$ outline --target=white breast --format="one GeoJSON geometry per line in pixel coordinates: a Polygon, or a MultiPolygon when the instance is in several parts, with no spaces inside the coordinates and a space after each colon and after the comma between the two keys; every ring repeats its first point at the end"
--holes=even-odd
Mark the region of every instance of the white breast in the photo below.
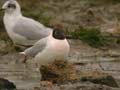
{"type": "Polygon", "coordinates": [[[12,28],[13,28],[17,20],[14,20],[16,19],[11,16],[5,14],[4,19],[3,19],[5,27],[8,33],[11,33],[12,32],[12,28]]]}
{"type": "Polygon", "coordinates": [[[14,32],[13,29],[15,25],[20,18],[22,18],[21,14],[20,16],[17,16],[15,17],[5,14],[4,18],[3,22],[4,20],[4,24],[7,32],[9,36],[15,44],[21,44],[26,45],[24,44],[29,45],[30,43],[30,46],[32,42],[33,44],[32,40],[29,44],[26,38],[19,35],[14,32]]]}
{"type": "Polygon", "coordinates": [[[39,64],[39,65],[46,64],[53,62],[55,60],[65,60],[69,53],[69,49],[70,49],[69,45],[66,39],[64,40],[58,40],[51,38],[49,38],[47,45],[47,47],[41,52],[37,54],[35,58],[35,62],[39,64]]]}
{"type": "Polygon", "coordinates": [[[14,16],[10,16],[6,14],[5,13],[4,20],[3,19],[6,30],[8,34],[11,39],[15,39],[16,38],[16,34],[13,32],[13,28],[19,18],[13,17],[14,16]]]}

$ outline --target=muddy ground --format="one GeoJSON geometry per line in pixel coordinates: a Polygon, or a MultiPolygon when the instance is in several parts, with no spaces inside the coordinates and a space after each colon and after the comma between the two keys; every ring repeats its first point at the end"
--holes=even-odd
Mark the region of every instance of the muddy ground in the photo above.
{"type": "MultiPolygon", "coordinates": [[[[119,90],[120,88],[116,87],[111,87],[104,85],[99,84],[95,84],[88,82],[84,82],[79,81],[71,84],[71,82],[59,85],[56,85],[56,83],[53,87],[43,86],[40,85],[39,73],[35,68],[34,62],[33,60],[29,60],[26,65],[20,62],[22,58],[19,56],[18,51],[15,51],[11,49],[8,52],[0,54],[0,77],[2,77],[14,82],[18,89],[22,90],[46,90],[45,88],[49,88],[48,90],[87,90],[119,90]],[[38,88],[33,88],[36,87],[38,88]],[[51,88],[53,89],[50,89],[51,88]]],[[[81,64],[76,66],[76,68],[78,71],[79,72],[93,72],[95,71],[109,73],[107,74],[112,75],[119,87],[120,85],[120,49],[116,48],[108,49],[100,49],[92,48],[86,44],[85,44],[79,40],[69,40],[69,42],[71,46],[71,51],[69,56],[68,59],[71,62],[79,62],[83,64],[81,64]]],[[[4,46],[4,43],[2,42],[0,43],[1,47],[2,45],[4,46]]],[[[4,47],[2,48],[5,49],[4,47]]],[[[5,50],[1,51],[2,52],[5,50]]],[[[110,83],[112,83],[111,81],[110,83]]]]}

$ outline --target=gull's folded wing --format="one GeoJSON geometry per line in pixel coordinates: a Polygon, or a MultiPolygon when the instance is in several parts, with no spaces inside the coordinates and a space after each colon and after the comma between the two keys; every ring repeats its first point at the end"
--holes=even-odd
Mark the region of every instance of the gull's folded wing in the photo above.
{"type": "Polygon", "coordinates": [[[26,55],[34,57],[36,55],[43,50],[46,46],[48,37],[47,37],[45,38],[44,38],[35,43],[34,46],[33,46],[29,48],[24,51],[26,55]]]}
{"type": "Polygon", "coordinates": [[[39,40],[49,35],[52,30],[53,29],[47,28],[38,22],[35,21],[31,19],[26,18],[22,18],[17,21],[19,22],[16,22],[15,27],[14,25],[13,32],[14,32],[19,35],[24,37],[25,38],[29,40],[39,40]]]}

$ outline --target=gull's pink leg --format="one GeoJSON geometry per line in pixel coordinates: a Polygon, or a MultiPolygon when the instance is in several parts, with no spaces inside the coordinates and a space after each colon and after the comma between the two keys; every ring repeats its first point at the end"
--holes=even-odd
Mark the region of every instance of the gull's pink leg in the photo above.
{"type": "Polygon", "coordinates": [[[18,53],[24,57],[22,62],[25,63],[26,63],[27,59],[27,55],[23,52],[18,53]]]}

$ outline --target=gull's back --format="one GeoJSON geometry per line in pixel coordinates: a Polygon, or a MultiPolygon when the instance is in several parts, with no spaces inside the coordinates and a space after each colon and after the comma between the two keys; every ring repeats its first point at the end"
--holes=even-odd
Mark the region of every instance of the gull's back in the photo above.
{"type": "Polygon", "coordinates": [[[39,40],[43,38],[48,36],[52,30],[53,29],[48,28],[36,21],[32,19],[23,17],[19,19],[16,23],[12,30],[13,30],[14,33],[18,35],[22,38],[24,38],[25,42],[30,43],[30,42],[34,43],[39,40]]]}

